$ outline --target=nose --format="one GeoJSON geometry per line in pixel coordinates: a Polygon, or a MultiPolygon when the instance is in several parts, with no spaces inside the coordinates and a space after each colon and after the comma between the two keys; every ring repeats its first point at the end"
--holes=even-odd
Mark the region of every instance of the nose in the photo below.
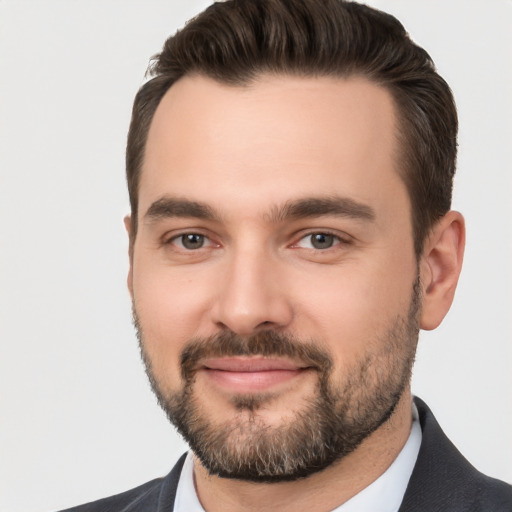
{"type": "Polygon", "coordinates": [[[222,329],[226,328],[242,336],[248,336],[260,330],[283,328],[291,323],[293,316],[293,310],[284,281],[283,270],[275,259],[263,251],[246,250],[233,254],[226,266],[226,271],[219,276],[220,284],[215,304],[212,310],[214,323],[222,329]]]}

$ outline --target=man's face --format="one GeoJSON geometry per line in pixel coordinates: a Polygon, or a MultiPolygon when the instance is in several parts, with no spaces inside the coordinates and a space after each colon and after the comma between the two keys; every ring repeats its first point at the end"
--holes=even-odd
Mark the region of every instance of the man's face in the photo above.
{"type": "Polygon", "coordinates": [[[139,216],[129,281],[143,353],[153,386],[166,410],[210,472],[246,479],[296,478],[317,470],[351,451],[389,417],[408,384],[416,344],[419,299],[408,193],[397,171],[396,118],[389,92],[363,79],[263,77],[248,87],[230,87],[200,76],[182,78],[166,94],[156,112],[149,133],[139,192],[139,216]]]}

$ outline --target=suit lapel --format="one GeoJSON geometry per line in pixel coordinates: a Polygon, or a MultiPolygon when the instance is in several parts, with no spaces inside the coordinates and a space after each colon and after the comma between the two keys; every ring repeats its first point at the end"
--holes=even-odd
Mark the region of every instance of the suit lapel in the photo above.
{"type": "Polygon", "coordinates": [[[185,459],[187,454],[185,453],[180,458],[175,465],[170,473],[165,478],[162,484],[158,501],[158,505],[157,512],[172,512],[174,508],[174,504],[179,480],[185,459]]]}
{"type": "Polygon", "coordinates": [[[438,512],[449,510],[451,512],[468,511],[467,505],[470,495],[474,492],[471,486],[471,481],[475,479],[478,473],[448,439],[435,419],[431,411],[422,400],[414,398],[418,410],[422,432],[422,441],[417,461],[412,474],[402,503],[398,512],[438,512]]]}

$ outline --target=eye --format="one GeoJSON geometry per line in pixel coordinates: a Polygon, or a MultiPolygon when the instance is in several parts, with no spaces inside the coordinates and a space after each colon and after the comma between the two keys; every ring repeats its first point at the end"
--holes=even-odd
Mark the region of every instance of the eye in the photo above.
{"type": "Polygon", "coordinates": [[[323,250],[328,249],[340,243],[342,241],[339,237],[329,233],[321,232],[317,232],[315,233],[311,233],[299,240],[299,241],[295,246],[308,249],[312,249],[323,250]]]}
{"type": "Polygon", "coordinates": [[[195,250],[200,249],[211,244],[208,238],[203,235],[196,233],[186,233],[170,239],[170,242],[182,249],[191,250],[195,250]]]}

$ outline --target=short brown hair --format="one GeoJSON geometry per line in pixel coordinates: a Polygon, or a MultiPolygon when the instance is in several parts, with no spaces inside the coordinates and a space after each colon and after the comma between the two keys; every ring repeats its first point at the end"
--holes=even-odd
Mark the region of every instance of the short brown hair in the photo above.
{"type": "Polygon", "coordinates": [[[430,56],[410,39],[402,24],[393,16],[361,4],[340,0],[229,0],[213,4],[165,42],[162,52],[156,56],[148,71],[153,78],[143,85],[136,95],[128,137],[126,167],[134,236],[137,228],[138,189],[148,131],[155,111],[165,93],[179,78],[196,72],[224,83],[241,86],[248,84],[263,73],[297,75],[347,77],[353,75],[363,76],[384,87],[391,93],[397,108],[399,123],[398,137],[400,146],[399,171],[408,189],[412,206],[412,218],[416,255],[421,254],[423,243],[433,224],[450,209],[457,148],[457,113],[451,89],[437,72],[430,56]]]}

